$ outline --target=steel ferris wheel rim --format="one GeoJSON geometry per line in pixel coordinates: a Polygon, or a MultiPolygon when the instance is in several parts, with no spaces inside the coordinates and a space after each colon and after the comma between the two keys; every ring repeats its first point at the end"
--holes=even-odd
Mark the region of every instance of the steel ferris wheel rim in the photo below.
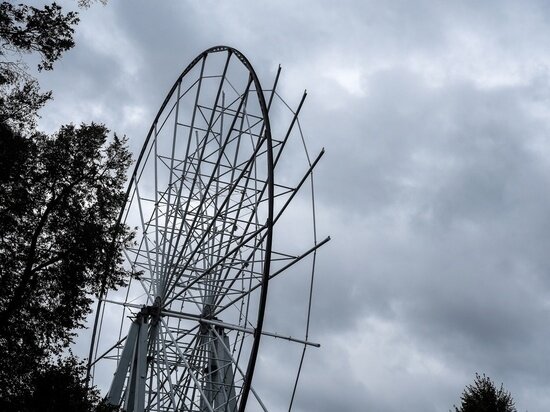
{"type": "MultiPolygon", "coordinates": [[[[228,59],[232,55],[236,56],[247,69],[252,77],[264,122],[264,132],[267,142],[268,160],[268,193],[269,209],[267,243],[267,255],[262,276],[261,296],[258,308],[258,321],[255,328],[254,341],[246,373],[245,386],[238,411],[244,411],[249,393],[257,357],[263,324],[269,279],[271,246],[272,246],[273,227],[272,223],[273,217],[273,155],[271,129],[268,108],[260,81],[252,65],[245,55],[233,47],[223,45],[219,45],[207,49],[198,55],[193,60],[182,72],[171,88],[161,106],[151,126],[135,166],[126,195],[126,202],[130,194],[132,185],[137,177],[137,171],[145,153],[146,147],[162,114],[181,81],[198,63],[212,53],[228,52],[228,59]]],[[[122,212],[119,221],[122,216],[122,212]]]]}
{"type": "MultiPolygon", "coordinates": [[[[236,49],[224,46],[217,46],[204,51],[193,60],[180,75],[168,93],[152,124],[137,161],[128,186],[125,204],[132,203],[132,193],[139,181],[139,171],[146,156],[146,150],[152,137],[156,139],[155,132],[158,123],[170,100],[187,74],[198,64],[202,61],[203,65],[209,55],[216,53],[227,52],[226,70],[231,57],[235,55],[247,70],[249,75],[253,84],[262,115],[262,135],[265,142],[266,152],[265,159],[267,163],[267,178],[266,182],[267,196],[267,205],[268,216],[266,222],[265,235],[264,260],[262,276],[260,299],[258,303],[258,312],[253,335],[253,341],[239,399],[239,410],[244,410],[247,400],[258,351],[265,308],[265,303],[267,295],[267,287],[269,279],[269,273],[272,238],[273,198],[273,155],[271,143],[271,132],[267,107],[260,82],[254,70],[248,60],[236,49]]],[[[99,317],[97,315],[94,327],[94,337],[91,344],[91,354],[94,347],[95,331],[99,317]]],[[[126,208],[125,206],[119,217],[119,224],[124,222],[123,214],[126,208]]],[[[220,89],[225,79],[225,71],[220,82],[220,89]]],[[[162,296],[163,304],[168,296],[162,296]]],[[[180,95],[177,99],[179,104],[180,95]]]]}
{"type": "MultiPolygon", "coordinates": [[[[291,391],[289,411],[292,407],[307,345],[320,346],[308,339],[316,251],[331,238],[319,242],[316,235],[313,181],[313,170],[324,153],[324,148],[315,159],[309,155],[298,118],[306,92],[294,111],[276,91],[281,68],[277,72],[272,89],[263,89],[251,64],[237,49],[218,45],[202,52],[184,69],[166,96],[150,128],[129,181],[124,207],[119,216],[119,225],[136,226],[135,244],[125,250],[125,267],[136,274],[125,289],[102,295],[98,302],[90,348],[88,374],[99,381],[109,380],[96,365],[115,360],[117,367],[107,397],[108,403],[130,410],[244,411],[251,391],[257,408],[268,411],[257,392],[263,373],[252,383],[262,334],[301,344],[303,348],[291,391]],[[296,263],[311,260],[303,330],[284,335],[263,329],[269,280],[292,268],[296,263]],[[297,195],[299,191],[309,193],[312,237],[304,243],[287,236],[274,238],[274,228],[294,230],[285,216],[296,219],[296,209],[303,213],[303,196],[297,195]],[[308,169],[294,169],[296,142],[308,169]],[[280,157],[287,146],[291,156],[280,157]],[[273,177],[277,166],[277,182],[273,177]]],[[[297,225],[305,226],[301,215],[297,225]]],[[[276,281],[271,290],[277,296],[276,281]]]]}

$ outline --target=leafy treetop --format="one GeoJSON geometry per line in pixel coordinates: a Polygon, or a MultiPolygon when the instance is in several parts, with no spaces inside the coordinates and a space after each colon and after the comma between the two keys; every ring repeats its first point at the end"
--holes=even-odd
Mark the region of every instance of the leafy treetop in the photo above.
{"type": "Polygon", "coordinates": [[[471,385],[466,386],[461,397],[461,403],[460,407],[454,406],[454,412],[518,412],[510,392],[505,391],[502,384],[498,390],[491,379],[484,374],[480,375],[476,373],[475,382],[471,385]]]}
{"type": "Polygon", "coordinates": [[[41,9],[22,4],[15,4],[5,1],[0,3],[0,122],[7,123],[15,129],[29,133],[35,126],[37,111],[52,97],[50,92],[41,93],[37,81],[28,72],[28,67],[22,59],[23,54],[37,53],[40,57],[37,69],[52,70],[54,62],[60,58],[63,53],[74,46],[73,35],[75,26],[79,21],[77,12],[63,13],[62,8],[55,3],[45,6],[41,9]]]}
{"type": "Polygon", "coordinates": [[[0,36],[3,40],[0,50],[0,55],[4,56],[8,53],[23,53],[38,52],[42,58],[38,66],[39,70],[51,70],[55,61],[60,58],[63,53],[74,46],[73,36],[74,30],[72,26],[76,25],[79,21],[77,12],[69,12],[64,14],[61,7],[55,3],[47,5],[40,9],[22,4],[16,5],[9,2],[1,2],[0,7],[0,36]]]}
{"type": "Polygon", "coordinates": [[[90,294],[99,294],[103,288],[121,285],[128,274],[122,267],[122,250],[131,240],[129,228],[118,225],[118,217],[125,198],[124,183],[131,158],[124,141],[116,136],[108,143],[108,131],[103,125],[91,124],[78,127],[72,125],[64,126],[52,137],[37,132],[30,138],[22,137],[4,125],[0,125],[0,297],[0,398],[6,398],[27,386],[31,376],[42,360],[65,349],[74,337],[74,329],[81,326],[90,309],[90,294]]]}

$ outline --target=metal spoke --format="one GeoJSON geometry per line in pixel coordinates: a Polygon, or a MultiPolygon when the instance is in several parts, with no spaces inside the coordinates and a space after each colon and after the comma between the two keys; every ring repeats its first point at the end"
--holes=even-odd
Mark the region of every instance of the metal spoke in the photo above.
{"type": "MultiPolygon", "coordinates": [[[[298,117],[306,97],[306,92],[293,112],[277,92],[281,71],[279,65],[271,90],[264,90],[248,60],[235,49],[221,46],[212,48],[197,56],[174,83],[152,124],[132,174],[119,220],[120,224],[136,229],[135,240],[124,250],[124,267],[133,274],[127,286],[100,296],[93,332],[88,370],[99,376],[107,376],[109,365],[117,364],[116,392],[108,401],[125,410],[168,412],[177,411],[200,412],[244,412],[251,392],[251,401],[264,412],[268,409],[253,378],[262,336],[309,347],[319,347],[309,337],[313,274],[306,294],[307,324],[304,334],[276,333],[263,327],[269,281],[300,262],[315,260],[316,250],[329,240],[317,241],[314,215],[312,242],[292,248],[273,250],[273,230],[285,230],[284,215],[302,200],[322,152],[312,161],[305,150],[306,166],[303,174],[275,182],[275,168],[282,176],[287,172],[280,161],[284,153],[294,154],[295,145],[304,142],[298,117]],[[286,116],[286,121],[273,139],[270,118],[270,113],[286,116]]],[[[303,353],[298,373],[293,380],[292,404],[303,361],[303,353]]]]}

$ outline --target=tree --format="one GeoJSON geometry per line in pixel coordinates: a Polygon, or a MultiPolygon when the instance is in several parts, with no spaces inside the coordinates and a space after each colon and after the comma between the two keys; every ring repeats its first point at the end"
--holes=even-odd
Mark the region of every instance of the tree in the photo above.
{"type": "Polygon", "coordinates": [[[71,354],[46,363],[32,375],[30,384],[34,389],[32,393],[8,402],[4,399],[0,399],[0,409],[5,410],[27,412],[56,412],[60,411],[83,412],[117,412],[119,408],[107,404],[101,400],[97,389],[88,387],[86,380],[86,367],[83,362],[71,354]]]}
{"type": "Polygon", "coordinates": [[[63,410],[75,412],[87,412],[93,410],[99,399],[97,390],[88,390],[85,380],[85,366],[73,355],[55,361],[44,365],[33,375],[31,384],[34,389],[33,393],[29,396],[18,399],[18,403],[9,405],[13,409],[17,408],[22,411],[29,412],[33,411],[50,412],[63,411],[63,410]]]}
{"type": "Polygon", "coordinates": [[[505,391],[502,384],[498,390],[492,380],[484,374],[481,376],[476,373],[474,384],[466,387],[461,397],[461,404],[459,408],[454,406],[455,412],[518,412],[510,392],[505,391]]]}
{"type": "Polygon", "coordinates": [[[54,3],[47,5],[40,9],[22,4],[16,5],[9,2],[1,2],[0,7],[0,35],[4,41],[0,51],[4,55],[9,52],[18,54],[36,52],[40,54],[41,60],[38,66],[39,70],[51,70],[55,61],[60,58],[63,53],[74,46],[74,42],[72,36],[74,32],[73,25],[77,24],[79,20],[75,11],[64,14],[61,7],[54,3]]]}
{"type": "MultiPolygon", "coordinates": [[[[36,79],[31,76],[23,57],[27,54],[39,55],[38,70],[52,70],[54,62],[74,46],[73,35],[78,19],[77,12],[65,12],[55,3],[40,8],[0,1],[0,410],[25,411],[73,410],[78,411],[113,410],[99,401],[97,391],[87,385],[84,366],[73,356],[63,357],[63,353],[74,337],[76,328],[82,327],[86,315],[90,312],[91,296],[105,289],[123,284],[128,272],[122,268],[121,250],[132,240],[129,229],[118,224],[118,218],[125,196],[123,188],[127,169],[131,161],[124,139],[109,138],[107,128],[99,124],[62,126],[57,133],[49,136],[36,130],[37,111],[51,98],[51,92],[42,92],[36,79]]],[[[86,7],[98,0],[79,0],[79,6],[86,7]]]]}
{"type": "Polygon", "coordinates": [[[35,125],[36,112],[52,97],[50,92],[41,93],[37,81],[28,72],[28,66],[23,62],[22,55],[31,53],[38,54],[40,58],[38,65],[38,70],[52,70],[54,62],[60,58],[63,53],[74,46],[73,35],[75,26],[79,20],[76,12],[63,13],[62,8],[56,4],[46,5],[41,9],[21,4],[16,5],[10,2],[1,2],[0,8],[0,122],[7,123],[13,128],[28,131],[32,130],[35,125]]]}
{"type": "Polygon", "coordinates": [[[126,170],[132,160],[124,141],[116,136],[108,143],[108,130],[102,125],[93,124],[79,126],[64,126],[53,137],[37,132],[29,138],[22,137],[5,125],[0,126],[0,225],[0,382],[0,398],[7,399],[20,397],[22,393],[33,391],[31,379],[52,354],[58,354],[71,343],[76,328],[81,327],[90,307],[92,294],[99,294],[103,288],[121,285],[128,274],[122,267],[121,250],[131,239],[128,228],[118,225],[118,216],[125,199],[124,185],[126,170]]]}

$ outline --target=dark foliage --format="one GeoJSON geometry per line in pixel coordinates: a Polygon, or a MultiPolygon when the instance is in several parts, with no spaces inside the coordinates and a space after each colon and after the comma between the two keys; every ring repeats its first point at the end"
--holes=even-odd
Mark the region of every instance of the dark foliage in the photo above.
{"type": "Polygon", "coordinates": [[[111,287],[122,284],[126,274],[121,265],[121,250],[129,239],[129,229],[116,225],[119,211],[123,204],[125,173],[130,161],[130,156],[124,145],[124,141],[116,137],[107,144],[108,131],[104,126],[92,124],[79,126],[65,126],[52,137],[37,132],[30,138],[24,138],[3,124],[0,128],[0,294],[0,397],[6,399],[15,398],[26,392],[31,393],[33,377],[50,355],[60,353],[72,340],[75,328],[80,327],[90,307],[90,295],[99,293],[104,286],[111,287]]]}
{"type": "Polygon", "coordinates": [[[51,96],[50,92],[41,93],[37,81],[28,73],[27,66],[22,59],[23,54],[36,53],[40,58],[37,69],[52,70],[54,62],[60,58],[63,53],[74,46],[73,35],[74,27],[78,22],[77,12],[69,12],[64,14],[61,7],[54,3],[45,6],[41,9],[21,4],[15,4],[11,2],[0,2],[0,122],[9,124],[17,129],[28,131],[32,130],[35,125],[35,118],[37,110],[41,108],[51,96]]]}
{"type": "Polygon", "coordinates": [[[468,385],[465,389],[461,397],[461,403],[460,407],[454,406],[454,412],[517,412],[513,399],[510,393],[504,390],[503,385],[498,389],[489,377],[477,374],[473,385],[468,385]]]}
{"type": "Polygon", "coordinates": [[[77,13],[71,12],[64,14],[61,7],[55,3],[47,5],[40,9],[22,4],[17,5],[10,2],[1,2],[0,7],[0,36],[3,41],[0,51],[3,55],[9,52],[24,53],[36,52],[42,57],[38,67],[40,69],[51,70],[55,61],[61,57],[62,53],[68,50],[75,45],[72,37],[74,30],[72,26],[78,23],[77,13]]]}
{"type": "Polygon", "coordinates": [[[118,408],[105,404],[100,400],[99,393],[96,389],[88,389],[86,382],[86,366],[74,356],[70,355],[56,361],[43,364],[31,377],[30,384],[33,388],[33,392],[8,400],[0,399],[0,410],[27,412],[59,412],[63,411],[80,412],[116,412],[118,408]]]}
{"type": "MultiPolygon", "coordinates": [[[[122,269],[121,250],[130,239],[129,228],[118,226],[117,219],[124,200],[123,186],[130,157],[122,138],[108,139],[108,130],[102,125],[63,126],[56,135],[48,136],[36,130],[37,111],[51,98],[51,92],[41,92],[38,82],[31,75],[23,57],[28,54],[38,57],[38,70],[51,70],[55,61],[74,45],[73,28],[78,22],[77,12],[64,13],[61,7],[53,3],[40,8],[4,1],[0,3],[0,410],[29,412],[40,411],[110,411],[114,409],[99,401],[97,390],[86,387],[84,366],[73,356],[61,357],[90,310],[91,296],[106,288],[122,284],[127,273],[122,269]]],[[[80,6],[88,6],[96,0],[80,0],[80,6]]]]}
{"type": "Polygon", "coordinates": [[[43,365],[32,375],[30,384],[35,390],[30,394],[13,399],[10,403],[3,405],[10,410],[18,410],[22,412],[52,412],[63,411],[88,412],[92,410],[98,401],[97,391],[87,389],[85,379],[85,366],[74,357],[70,356],[53,363],[48,363],[43,365]]]}
{"type": "Polygon", "coordinates": [[[90,8],[93,3],[97,3],[98,2],[104,5],[108,4],[108,0],[78,0],[78,6],[82,8],[90,8]]]}

